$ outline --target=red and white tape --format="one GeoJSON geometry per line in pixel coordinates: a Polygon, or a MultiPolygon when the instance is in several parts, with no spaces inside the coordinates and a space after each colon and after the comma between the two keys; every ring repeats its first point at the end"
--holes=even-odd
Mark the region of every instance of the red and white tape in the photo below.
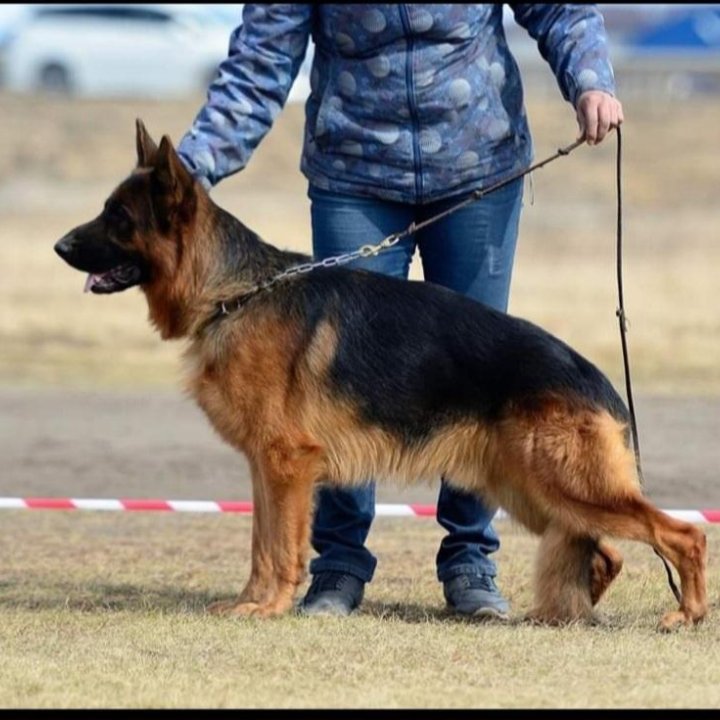
{"type": "MultiPolygon", "coordinates": [[[[230,513],[251,515],[253,506],[252,502],[234,501],[181,500],[146,499],[62,498],[30,497],[26,498],[10,497],[0,497],[0,509],[129,511],[158,511],[204,513],[230,513]]],[[[410,504],[391,504],[377,503],[376,508],[376,516],[400,517],[436,517],[436,505],[410,504]]],[[[720,523],[720,510],[663,510],[672,517],[693,523],[720,523]]],[[[500,510],[495,518],[508,517],[504,511],[500,510]]]]}

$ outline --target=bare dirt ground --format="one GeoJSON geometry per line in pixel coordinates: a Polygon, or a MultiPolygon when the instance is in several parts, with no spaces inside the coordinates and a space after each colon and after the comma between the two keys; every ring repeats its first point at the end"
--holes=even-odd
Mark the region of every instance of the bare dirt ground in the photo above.
{"type": "MultiPolygon", "coordinates": [[[[143,394],[56,390],[35,391],[6,389],[0,392],[0,455],[3,459],[0,496],[133,497],[179,499],[251,500],[247,463],[215,435],[199,408],[178,394],[159,392],[143,394]]],[[[661,507],[668,509],[719,508],[718,471],[720,464],[720,400],[697,398],[643,398],[636,401],[643,464],[648,495],[661,507]]],[[[437,488],[423,486],[403,489],[384,485],[378,489],[378,501],[436,503],[437,488]]]]}

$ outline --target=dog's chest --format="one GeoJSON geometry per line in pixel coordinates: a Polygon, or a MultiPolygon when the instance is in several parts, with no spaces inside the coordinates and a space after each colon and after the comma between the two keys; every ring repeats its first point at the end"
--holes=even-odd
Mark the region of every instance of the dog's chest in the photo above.
{"type": "Polygon", "coordinates": [[[214,428],[224,440],[240,450],[244,450],[246,439],[251,429],[252,406],[255,394],[251,385],[244,381],[243,369],[236,360],[230,369],[227,363],[207,352],[207,348],[193,347],[185,354],[186,387],[214,428]]]}
{"type": "Polygon", "coordinates": [[[245,452],[257,434],[278,421],[282,422],[283,406],[288,384],[289,362],[288,344],[276,341],[277,334],[256,332],[248,333],[237,332],[212,342],[193,343],[185,354],[187,388],[219,434],[233,446],[245,452]]]}

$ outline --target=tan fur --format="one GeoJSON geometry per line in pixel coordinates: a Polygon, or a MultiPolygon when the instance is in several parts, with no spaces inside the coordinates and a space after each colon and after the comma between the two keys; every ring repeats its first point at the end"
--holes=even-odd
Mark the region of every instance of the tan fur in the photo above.
{"type": "Polygon", "coordinates": [[[593,604],[589,590],[591,582],[591,559],[596,546],[594,541],[586,536],[576,537],[569,535],[563,528],[550,525],[543,535],[538,549],[535,570],[535,587],[536,605],[529,614],[529,618],[538,622],[553,624],[575,621],[589,621],[593,619],[592,608],[593,604]]]}

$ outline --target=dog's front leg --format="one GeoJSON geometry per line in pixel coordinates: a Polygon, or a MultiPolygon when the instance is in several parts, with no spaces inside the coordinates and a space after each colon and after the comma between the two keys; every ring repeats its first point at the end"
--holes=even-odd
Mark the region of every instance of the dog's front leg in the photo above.
{"type": "Polygon", "coordinates": [[[266,525],[269,521],[268,509],[268,501],[260,474],[256,464],[251,462],[251,469],[253,504],[252,537],[251,554],[251,571],[249,579],[237,599],[217,602],[209,606],[208,611],[218,615],[236,614],[235,610],[240,605],[247,606],[248,611],[256,607],[268,597],[274,593],[274,577],[270,543],[266,525]]]}
{"type": "Polygon", "coordinates": [[[211,612],[228,616],[252,616],[269,617],[284,614],[292,607],[297,588],[304,579],[309,539],[313,488],[319,476],[319,466],[316,449],[293,449],[274,446],[259,462],[259,470],[254,487],[254,500],[256,507],[253,529],[253,556],[251,577],[243,592],[236,600],[217,603],[210,608],[211,612]]]}

